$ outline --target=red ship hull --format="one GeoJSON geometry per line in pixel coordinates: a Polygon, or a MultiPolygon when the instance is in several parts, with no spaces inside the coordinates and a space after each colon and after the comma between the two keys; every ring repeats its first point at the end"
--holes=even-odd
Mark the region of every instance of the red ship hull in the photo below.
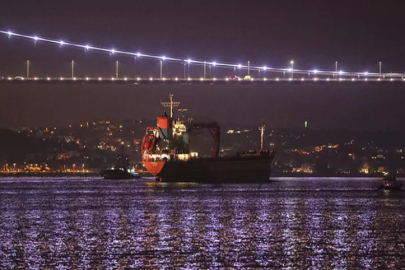
{"type": "Polygon", "coordinates": [[[272,162],[274,158],[273,154],[269,155],[245,156],[210,158],[203,158],[193,159],[186,161],[144,161],[144,164],[150,173],[157,177],[157,181],[168,182],[196,182],[219,183],[260,183],[269,181],[272,162]]]}

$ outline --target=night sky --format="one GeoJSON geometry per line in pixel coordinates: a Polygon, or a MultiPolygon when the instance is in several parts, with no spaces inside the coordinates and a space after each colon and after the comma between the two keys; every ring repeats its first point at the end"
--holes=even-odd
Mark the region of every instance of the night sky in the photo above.
{"type": "MultiPolygon", "coordinates": [[[[403,32],[405,2],[400,0],[378,1],[353,0],[331,1],[320,0],[236,1],[31,1],[2,1],[0,13],[0,29],[110,48],[183,58],[243,64],[250,60],[252,64],[288,68],[290,60],[295,60],[295,68],[333,70],[335,61],[339,61],[339,70],[378,72],[378,62],[382,60],[384,72],[405,72],[405,36],[403,32]]],[[[257,124],[263,118],[274,127],[299,127],[306,118],[311,121],[313,127],[328,128],[375,129],[404,130],[405,115],[402,111],[405,85],[354,85],[349,87],[321,85],[281,86],[272,85],[264,86],[186,86],[157,86],[121,85],[110,86],[32,85],[26,86],[1,84],[0,89],[0,126],[17,127],[24,125],[62,125],[91,119],[106,119],[151,118],[162,111],[158,102],[172,92],[192,114],[222,121],[257,124]]],[[[25,60],[31,60],[31,76],[70,76],[70,60],[76,60],[76,76],[114,76],[116,61],[120,61],[120,76],[159,76],[159,62],[68,48],[16,38],[0,37],[0,76],[25,75],[25,60]]],[[[164,72],[166,77],[183,75],[182,64],[165,63],[164,72]]],[[[233,69],[211,71],[217,76],[228,76],[234,74],[233,69]]],[[[202,77],[202,67],[190,68],[190,76],[202,77]]]]}

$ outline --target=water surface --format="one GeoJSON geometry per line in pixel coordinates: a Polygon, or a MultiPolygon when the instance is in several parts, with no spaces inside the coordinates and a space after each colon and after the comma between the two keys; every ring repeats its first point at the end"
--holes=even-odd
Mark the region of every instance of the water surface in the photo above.
{"type": "Polygon", "coordinates": [[[189,269],[254,268],[261,267],[273,269],[338,269],[405,268],[405,192],[389,192],[377,191],[378,180],[353,178],[281,178],[274,182],[260,186],[256,184],[232,185],[178,184],[148,183],[144,181],[117,181],[97,179],[0,179],[0,269],[41,269],[46,268],[55,269],[130,268],[149,269],[166,268],[189,269]]]}

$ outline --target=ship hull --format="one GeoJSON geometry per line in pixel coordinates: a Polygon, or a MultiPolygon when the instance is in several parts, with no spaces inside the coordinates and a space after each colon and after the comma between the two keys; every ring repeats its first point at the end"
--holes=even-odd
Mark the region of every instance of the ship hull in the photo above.
{"type": "Polygon", "coordinates": [[[104,179],[115,180],[131,179],[140,178],[140,176],[139,175],[135,175],[125,171],[120,170],[108,169],[110,170],[105,170],[102,175],[103,175],[104,179]]]}
{"type": "Polygon", "coordinates": [[[257,156],[209,158],[203,158],[186,161],[145,161],[144,164],[150,173],[157,177],[157,181],[168,182],[196,182],[219,183],[260,183],[269,181],[271,170],[271,166],[275,155],[271,155],[263,156],[259,155],[257,156]]]}

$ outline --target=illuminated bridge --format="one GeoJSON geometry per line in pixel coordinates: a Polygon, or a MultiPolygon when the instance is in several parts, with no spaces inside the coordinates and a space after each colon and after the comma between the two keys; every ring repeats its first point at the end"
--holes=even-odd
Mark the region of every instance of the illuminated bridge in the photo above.
{"type": "Polygon", "coordinates": [[[236,64],[213,61],[190,59],[175,58],[171,57],[154,55],[138,52],[132,52],[121,50],[104,48],[87,44],[83,44],[22,34],[9,31],[0,31],[0,34],[8,36],[10,38],[17,38],[52,44],[62,47],[80,48],[86,51],[95,51],[107,53],[111,55],[129,56],[140,59],[145,59],[159,62],[159,75],[156,77],[125,77],[119,76],[119,61],[115,62],[115,72],[114,76],[108,77],[103,76],[97,77],[84,77],[75,75],[75,61],[71,61],[71,71],[68,77],[57,77],[53,76],[45,77],[34,77],[30,76],[30,60],[26,61],[26,74],[23,76],[0,76],[0,83],[11,83],[28,84],[32,83],[45,84],[57,83],[62,84],[150,84],[188,84],[192,83],[205,84],[259,84],[282,83],[405,83],[405,73],[391,72],[382,72],[382,62],[379,62],[379,72],[374,73],[366,71],[344,71],[338,69],[338,62],[335,63],[335,70],[330,70],[298,69],[294,68],[294,61],[290,61],[290,66],[286,68],[253,65],[249,62],[246,64],[236,64]],[[165,77],[164,70],[164,63],[177,63],[184,66],[184,72],[176,77],[165,77]],[[226,76],[213,76],[214,72],[206,72],[215,69],[231,69],[235,72],[226,76]],[[191,76],[186,70],[191,66],[201,66],[201,72],[200,76],[191,76]],[[237,69],[245,74],[239,77],[234,74],[237,69]]]}

